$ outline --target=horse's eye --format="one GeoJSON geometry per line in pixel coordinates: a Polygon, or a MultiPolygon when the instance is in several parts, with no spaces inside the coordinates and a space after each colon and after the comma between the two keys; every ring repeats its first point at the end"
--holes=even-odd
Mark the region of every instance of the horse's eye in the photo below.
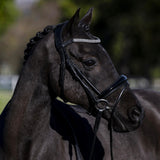
{"type": "Polygon", "coordinates": [[[83,63],[87,66],[91,66],[95,65],[96,61],[92,59],[87,59],[89,60],[84,60],[83,63]]]}

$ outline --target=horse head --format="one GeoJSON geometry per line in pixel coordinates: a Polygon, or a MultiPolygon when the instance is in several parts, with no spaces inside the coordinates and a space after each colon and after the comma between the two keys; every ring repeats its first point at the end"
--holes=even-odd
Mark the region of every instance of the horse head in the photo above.
{"type": "Polygon", "coordinates": [[[140,105],[138,101],[132,92],[127,82],[127,78],[123,75],[120,76],[117,72],[108,54],[104,48],[100,44],[100,39],[92,35],[89,31],[89,27],[91,22],[92,14],[92,9],[89,10],[84,17],[80,21],[79,17],[79,13],[80,9],[78,9],[71,19],[57,26],[54,30],[54,39],[57,52],[52,59],[56,59],[54,63],[51,68],[51,73],[55,73],[50,75],[50,81],[55,83],[51,84],[52,88],[56,91],[56,95],[61,97],[65,101],[69,101],[75,103],[84,107],[88,112],[96,113],[96,109],[103,111],[103,118],[109,120],[112,115],[113,118],[113,126],[114,130],[121,132],[131,131],[137,128],[140,124],[143,117],[143,110],[140,105]]]}

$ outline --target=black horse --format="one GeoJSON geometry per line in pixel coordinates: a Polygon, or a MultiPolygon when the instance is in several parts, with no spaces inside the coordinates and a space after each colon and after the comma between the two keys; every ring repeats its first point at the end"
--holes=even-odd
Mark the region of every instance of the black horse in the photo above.
{"type": "Polygon", "coordinates": [[[95,160],[109,160],[110,158],[118,160],[158,160],[160,156],[160,143],[159,139],[160,129],[159,124],[160,114],[160,109],[158,106],[160,102],[160,93],[141,90],[132,91],[129,87],[126,76],[118,74],[110,58],[105,50],[100,44],[100,39],[90,34],[89,30],[92,14],[91,8],[83,18],[79,21],[79,9],[70,20],[56,26],[49,26],[45,28],[43,32],[38,32],[36,36],[30,40],[25,51],[25,60],[23,68],[13,96],[1,115],[0,120],[0,160],[69,160],[74,159],[95,160]],[[69,101],[81,106],[70,106],[56,100],[57,95],[65,101],[69,101]]]}

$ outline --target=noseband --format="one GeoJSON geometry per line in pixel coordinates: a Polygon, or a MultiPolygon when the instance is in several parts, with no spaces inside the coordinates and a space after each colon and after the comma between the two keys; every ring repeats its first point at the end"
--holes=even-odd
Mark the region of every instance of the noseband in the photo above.
{"type": "MultiPolygon", "coordinates": [[[[66,22],[59,25],[54,29],[55,41],[55,45],[57,50],[60,55],[61,59],[60,69],[59,84],[61,88],[61,97],[64,101],[65,100],[64,91],[64,87],[65,69],[67,69],[75,80],[79,82],[84,89],[88,97],[90,104],[90,113],[92,110],[93,106],[96,108],[97,112],[96,121],[95,120],[94,131],[94,137],[92,146],[89,160],[91,160],[93,156],[94,149],[96,138],[96,136],[100,122],[102,115],[103,112],[106,111],[110,112],[111,115],[110,120],[110,133],[112,138],[112,120],[113,114],[125,90],[128,85],[127,81],[127,77],[123,75],[121,75],[117,81],[113,83],[110,87],[108,87],[101,92],[93,85],[72,61],[66,51],[66,47],[71,44],[74,43],[81,43],[79,42],[88,43],[92,43],[96,44],[101,42],[99,38],[95,37],[92,37],[92,39],[86,39],[74,38],[64,42],[62,38],[62,33],[63,29],[67,22],[66,22]],[[113,104],[111,105],[106,98],[119,89],[120,87],[122,88],[120,93],[113,104]]],[[[111,159],[113,160],[112,145],[112,140],[110,141],[111,149],[111,159]]]]}

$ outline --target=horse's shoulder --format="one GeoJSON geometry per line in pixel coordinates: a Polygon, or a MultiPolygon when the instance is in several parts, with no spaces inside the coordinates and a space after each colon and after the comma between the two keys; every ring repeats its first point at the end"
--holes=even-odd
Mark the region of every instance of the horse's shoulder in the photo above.
{"type": "Polygon", "coordinates": [[[137,98],[140,102],[143,107],[148,107],[146,106],[157,109],[160,113],[160,92],[152,90],[146,89],[135,89],[137,90],[133,90],[133,91],[137,98]]]}
{"type": "Polygon", "coordinates": [[[137,95],[140,95],[144,97],[148,97],[146,98],[154,96],[158,97],[156,96],[160,97],[160,92],[158,91],[153,90],[149,89],[133,89],[135,90],[131,90],[137,95]]]}

